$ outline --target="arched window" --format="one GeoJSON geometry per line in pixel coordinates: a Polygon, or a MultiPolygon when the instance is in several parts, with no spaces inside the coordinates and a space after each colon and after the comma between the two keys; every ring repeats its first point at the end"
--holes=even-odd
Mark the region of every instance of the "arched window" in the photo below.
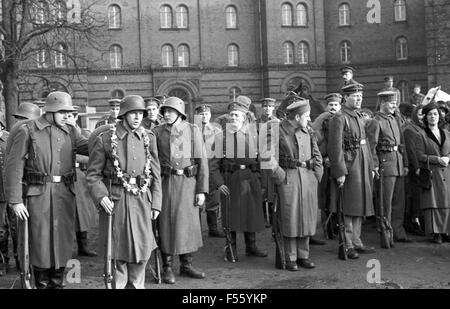
{"type": "Polygon", "coordinates": [[[284,64],[293,64],[294,62],[294,44],[290,42],[284,42],[283,45],[283,52],[284,64]]]}
{"type": "Polygon", "coordinates": [[[350,7],[348,4],[344,3],[339,6],[339,26],[343,26],[350,25],[350,7]]]}
{"type": "Polygon", "coordinates": [[[118,45],[112,45],[110,48],[110,67],[113,69],[120,69],[122,66],[122,58],[123,60],[122,52],[122,48],[118,45]]]}
{"type": "Polygon", "coordinates": [[[340,46],[340,50],[341,62],[344,63],[349,63],[351,60],[351,46],[350,42],[346,41],[343,41],[340,46]]]}
{"type": "Polygon", "coordinates": [[[226,28],[229,29],[236,29],[237,27],[237,11],[235,7],[233,6],[227,6],[226,11],[226,28]]]}
{"type": "Polygon", "coordinates": [[[301,41],[298,46],[298,60],[300,64],[307,64],[309,61],[309,47],[307,42],[301,41]]]}
{"type": "Polygon", "coordinates": [[[109,6],[108,10],[109,28],[112,29],[116,29],[121,28],[121,10],[119,6],[117,5],[113,5],[109,6]]]}
{"type": "Polygon", "coordinates": [[[297,19],[296,21],[298,26],[307,26],[308,20],[307,7],[305,4],[301,3],[297,5],[296,11],[296,15],[297,19]]]}
{"type": "Polygon", "coordinates": [[[408,59],[408,43],[406,38],[404,37],[399,37],[396,41],[395,47],[396,49],[396,59],[399,60],[404,60],[408,59]]]}
{"type": "Polygon", "coordinates": [[[397,86],[400,92],[400,102],[398,102],[398,104],[403,103],[405,103],[409,101],[409,86],[407,81],[400,81],[397,86]]]}
{"type": "Polygon", "coordinates": [[[238,87],[231,87],[229,92],[229,96],[230,100],[235,101],[236,98],[240,95],[241,95],[241,91],[242,92],[240,88],[238,87]]]}
{"type": "Polygon", "coordinates": [[[161,28],[163,29],[167,29],[172,27],[172,11],[171,7],[165,5],[160,8],[160,20],[161,28]]]}
{"type": "Polygon", "coordinates": [[[181,5],[176,8],[176,16],[177,28],[181,28],[183,29],[188,28],[188,10],[186,6],[182,5],[181,5]]]}
{"type": "Polygon", "coordinates": [[[178,66],[181,67],[188,67],[190,62],[189,48],[187,45],[183,44],[178,47],[178,66]]]}
{"type": "Polygon", "coordinates": [[[162,63],[163,67],[173,67],[173,61],[174,56],[173,49],[171,45],[164,45],[162,48],[162,63]]]}
{"type": "Polygon", "coordinates": [[[233,67],[238,66],[239,62],[239,53],[238,46],[234,44],[230,44],[227,49],[228,53],[228,66],[232,66],[233,67]]]}
{"type": "Polygon", "coordinates": [[[292,26],[292,18],[293,20],[292,11],[292,7],[290,4],[286,3],[282,5],[282,26],[292,26]]]}
{"type": "Polygon", "coordinates": [[[56,2],[55,9],[55,13],[54,13],[56,21],[58,22],[62,22],[66,21],[67,17],[67,5],[65,1],[60,0],[56,2]]]}
{"type": "Polygon", "coordinates": [[[67,66],[66,59],[67,48],[64,43],[59,43],[56,45],[55,52],[55,67],[58,68],[63,68],[67,66]]]}
{"type": "Polygon", "coordinates": [[[114,99],[120,99],[124,98],[125,94],[124,91],[123,91],[119,89],[114,89],[111,93],[111,98],[114,99]]]}
{"type": "Polygon", "coordinates": [[[47,3],[43,1],[39,1],[35,4],[34,11],[34,18],[35,24],[40,25],[42,25],[46,23],[48,19],[49,9],[49,7],[47,3]]]}
{"type": "Polygon", "coordinates": [[[394,2],[394,20],[397,21],[406,21],[406,1],[404,0],[397,0],[395,1],[394,2]]]}
{"type": "Polygon", "coordinates": [[[48,50],[44,48],[42,48],[37,52],[36,57],[37,55],[37,67],[40,68],[47,68],[49,59],[48,50]]]}

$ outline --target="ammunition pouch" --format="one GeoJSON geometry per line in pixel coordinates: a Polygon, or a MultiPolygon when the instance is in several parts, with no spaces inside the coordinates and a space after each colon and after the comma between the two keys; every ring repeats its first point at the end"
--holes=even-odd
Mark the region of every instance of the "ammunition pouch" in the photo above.
{"type": "Polygon", "coordinates": [[[175,169],[170,166],[162,166],[161,169],[161,175],[164,176],[176,175],[178,176],[195,177],[198,173],[198,164],[194,164],[194,165],[189,166],[182,169],[175,169]]]}
{"type": "Polygon", "coordinates": [[[24,176],[24,181],[29,185],[43,185],[46,183],[63,183],[67,186],[73,185],[76,180],[75,172],[72,171],[65,174],[61,176],[55,176],[47,175],[43,173],[39,172],[35,172],[27,171],[24,176]]]}
{"type": "Polygon", "coordinates": [[[312,158],[306,161],[302,162],[297,159],[292,158],[288,157],[280,156],[279,161],[279,166],[284,169],[295,169],[299,167],[304,168],[311,170],[313,170],[315,160],[312,158]]]}
{"type": "Polygon", "coordinates": [[[252,171],[250,172],[260,172],[260,166],[258,163],[246,164],[238,164],[227,162],[225,162],[221,167],[221,171],[224,173],[233,173],[237,171],[238,170],[243,170],[248,169],[252,171]]]}

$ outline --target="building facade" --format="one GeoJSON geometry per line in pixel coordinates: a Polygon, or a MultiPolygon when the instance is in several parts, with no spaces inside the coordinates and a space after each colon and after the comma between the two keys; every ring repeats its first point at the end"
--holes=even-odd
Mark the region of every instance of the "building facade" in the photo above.
{"type": "MultiPolygon", "coordinates": [[[[187,111],[191,116],[196,105],[202,103],[212,104],[212,113],[217,115],[224,112],[228,103],[237,95],[244,94],[256,101],[264,97],[271,97],[281,100],[287,91],[301,81],[307,85],[315,98],[321,100],[327,92],[338,91],[341,80],[339,69],[346,64],[356,68],[355,80],[365,84],[365,107],[375,108],[377,91],[382,88],[384,75],[393,75],[395,86],[401,90],[403,101],[407,101],[414,84],[419,83],[426,89],[437,84],[448,84],[450,63],[448,48],[450,41],[448,21],[450,14],[450,2],[443,0],[395,0],[391,1],[363,0],[170,0],[158,1],[128,0],[102,0],[94,7],[103,13],[108,22],[107,33],[109,46],[105,46],[105,52],[89,51],[91,59],[100,59],[95,66],[89,66],[80,72],[78,81],[66,87],[56,79],[54,85],[64,87],[74,96],[76,104],[95,107],[98,112],[107,110],[107,99],[136,93],[145,97],[162,94],[181,97],[186,103],[187,111]]],[[[45,96],[46,86],[37,82],[32,91],[22,93],[22,98],[37,98],[45,96]]],[[[37,67],[31,70],[44,71],[52,68],[37,67]]]]}

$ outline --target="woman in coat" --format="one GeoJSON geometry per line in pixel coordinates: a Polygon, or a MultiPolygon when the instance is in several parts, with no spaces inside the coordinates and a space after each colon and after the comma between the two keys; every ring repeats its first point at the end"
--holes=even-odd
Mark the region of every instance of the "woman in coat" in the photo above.
{"type": "Polygon", "coordinates": [[[450,178],[450,169],[449,165],[450,157],[450,133],[443,129],[439,128],[439,112],[437,103],[430,103],[423,108],[425,132],[418,140],[417,147],[417,157],[420,164],[421,168],[430,168],[432,172],[432,185],[430,189],[422,189],[420,201],[420,206],[424,213],[425,225],[425,232],[433,236],[432,241],[439,244],[443,241],[449,241],[450,225],[450,188],[449,184],[450,178]]]}

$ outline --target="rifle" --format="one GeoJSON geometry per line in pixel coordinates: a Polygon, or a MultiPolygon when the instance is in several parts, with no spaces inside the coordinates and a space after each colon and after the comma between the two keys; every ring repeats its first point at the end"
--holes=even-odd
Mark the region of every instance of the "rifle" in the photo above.
{"type": "Polygon", "coordinates": [[[154,220],[152,220],[152,228],[155,239],[158,246],[154,251],[155,263],[154,278],[157,284],[161,284],[161,268],[159,256],[160,255],[160,251],[159,247],[160,245],[159,224],[158,219],[154,220]]]}
{"type": "Polygon", "coordinates": [[[378,219],[380,226],[380,242],[381,248],[387,248],[387,249],[391,248],[392,238],[392,228],[384,213],[383,191],[384,181],[383,182],[384,176],[383,174],[384,170],[380,168],[379,183],[379,199],[378,197],[379,203],[379,221],[378,219]]]}
{"type": "Polygon", "coordinates": [[[281,219],[280,212],[278,208],[278,195],[275,193],[274,202],[272,229],[272,235],[274,239],[276,245],[276,249],[275,268],[286,269],[286,262],[284,246],[283,236],[281,232],[281,219]]]}
{"type": "Polygon", "coordinates": [[[345,227],[343,210],[344,192],[344,187],[343,185],[339,187],[338,186],[339,194],[339,198],[337,207],[338,235],[338,240],[339,244],[338,251],[338,258],[342,260],[347,260],[347,251],[345,239],[345,227]]]}
{"type": "MultiPolygon", "coordinates": [[[[113,221],[113,214],[109,214],[105,212],[106,217],[107,215],[106,232],[105,252],[104,263],[104,272],[103,276],[106,289],[115,289],[113,270],[112,253],[112,243],[113,221]]],[[[113,202],[111,193],[112,185],[112,181],[110,178],[109,189],[109,197],[112,203],[113,202]]]]}
{"type": "Polygon", "coordinates": [[[233,251],[230,226],[230,206],[231,202],[230,199],[230,195],[225,195],[226,200],[224,212],[224,217],[225,219],[223,223],[223,228],[225,236],[226,242],[224,249],[225,255],[224,259],[229,262],[236,263],[235,254],[233,251]],[[227,255],[227,250],[229,250],[231,260],[228,260],[227,255]]]}
{"type": "MultiPolygon", "coordinates": [[[[31,279],[32,275],[32,269],[30,264],[29,247],[29,233],[28,228],[29,220],[20,220],[18,217],[18,221],[20,237],[18,239],[19,243],[18,244],[18,252],[20,264],[20,271],[21,285],[23,289],[32,289],[31,279]]],[[[25,202],[25,206],[28,210],[28,200],[26,197],[25,202]]]]}

